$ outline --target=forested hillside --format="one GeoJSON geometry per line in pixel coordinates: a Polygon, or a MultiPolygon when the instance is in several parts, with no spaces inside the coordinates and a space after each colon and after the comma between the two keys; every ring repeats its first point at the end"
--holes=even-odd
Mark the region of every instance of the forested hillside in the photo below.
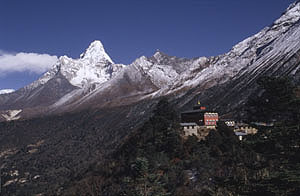
{"type": "Polygon", "coordinates": [[[211,131],[205,141],[198,141],[196,137],[189,137],[186,141],[181,138],[181,131],[176,113],[166,100],[159,102],[153,116],[137,132],[132,134],[125,143],[118,148],[111,156],[107,157],[106,161],[93,166],[86,175],[67,190],[64,195],[82,195],[86,193],[90,195],[174,195],[182,196],[205,195],[298,195],[300,191],[300,167],[299,163],[300,159],[299,145],[300,141],[299,118],[290,118],[290,116],[300,116],[299,100],[297,88],[287,78],[261,78],[259,84],[263,93],[248,102],[249,120],[257,119],[264,120],[274,119],[282,114],[290,115],[286,118],[281,118],[276,121],[273,128],[265,128],[259,127],[259,133],[254,136],[249,136],[241,143],[230,129],[220,122],[216,131],[211,131]],[[259,112],[267,112],[263,115],[255,115],[259,112]]]}

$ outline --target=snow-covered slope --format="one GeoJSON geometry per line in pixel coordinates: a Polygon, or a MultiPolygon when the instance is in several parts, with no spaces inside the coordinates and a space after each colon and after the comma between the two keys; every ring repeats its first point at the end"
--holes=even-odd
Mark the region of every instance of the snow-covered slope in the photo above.
{"type": "Polygon", "coordinates": [[[68,80],[71,84],[80,88],[85,88],[91,86],[96,86],[107,81],[115,75],[119,71],[124,67],[124,65],[118,64],[114,64],[110,57],[109,57],[100,41],[96,40],[97,41],[92,42],[85,52],[81,54],[79,59],[73,59],[66,56],[60,57],[57,63],[53,67],[50,71],[46,72],[41,78],[26,88],[34,88],[39,85],[44,84],[53,77],[59,72],[68,80]]]}
{"type": "Polygon", "coordinates": [[[66,56],[61,56],[54,66],[40,78],[27,86],[24,87],[15,92],[8,95],[0,96],[0,110],[17,109],[21,109],[35,107],[47,107],[61,100],[65,96],[69,96],[71,92],[76,90],[76,99],[94,90],[99,85],[113,78],[119,71],[126,66],[119,64],[114,64],[110,57],[109,57],[100,41],[93,41],[83,54],[82,52],[79,59],[73,59],[66,56]]]}
{"type": "MultiPolygon", "coordinates": [[[[146,98],[162,90],[169,91],[177,80],[183,75],[188,76],[191,72],[204,69],[208,65],[207,63],[208,59],[204,57],[191,59],[179,58],[173,56],[169,56],[159,51],[151,57],[147,57],[143,56],[137,59],[131,64],[122,69],[114,78],[100,85],[92,92],[84,96],[72,103],[70,101],[72,98],[74,101],[74,96],[70,94],[64,97],[58,102],[60,105],[65,104],[69,104],[68,108],[75,109],[79,107],[81,108],[90,106],[93,107],[107,105],[105,104],[118,105],[129,104],[146,98]]],[[[58,107],[56,103],[53,107],[58,107]]]]}
{"type": "MultiPolygon", "coordinates": [[[[174,92],[184,89],[189,89],[197,87],[201,89],[202,91],[217,85],[223,84],[234,79],[247,72],[262,72],[272,67],[268,63],[277,63],[289,58],[300,49],[299,23],[300,15],[300,2],[298,1],[291,5],[283,14],[283,15],[270,26],[265,28],[254,36],[248,38],[234,46],[228,53],[215,57],[199,59],[203,65],[208,64],[204,69],[196,71],[190,71],[182,73],[175,81],[176,81],[174,85],[171,89],[162,89],[154,95],[158,96],[175,93],[174,92]]],[[[193,68],[192,64],[189,68],[193,68]]]]}
{"type": "Polygon", "coordinates": [[[2,117],[6,119],[6,121],[10,121],[17,120],[21,118],[22,117],[18,115],[23,111],[21,110],[8,110],[6,114],[2,114],[2,117]]]}
{"type": "Polygon", "coordinates": [[[290,6],[282,15],[279,19],[274,22],[271,26],[265,28],[255,35],[237,44],[232,50],[225,54],[211,59],[210,66],[203,70],[197,73],[190,80],[180,81],[180,88],[191,88],[194,90],[193,95],[189,94],[189,99],[196,98],[191,101],[193,102],[197,99],[201,99],[205,103],[210,104],[219,110],[223,107],[229,110],[240,106],[244,104],[249,96],[255,91],[256,85],[256,81],[259,77],[267,75],[270,76],[291,76],[296,82],[300,82],[300,0],[290,6]],[[204,90],[209,89],[208,92],[204,90]]]}
{"type": "MultiPolygon", "coordinates": [[[[73,59],[63,55],[55,65],[38,80],[20,90],[10,94],[0,96],[0,110],[19,109],[36,106],[49,107],[52,112],[58,111],[62,112],[80,108],[128,104],[142,100],[157,98],[163,96],[170,96],[181,101],[182,106],[197,95],[208,102],[214,99],[214,103],[231,104],[239,105],[249,95],[257,78],[263,75],[289,75],[300,80],[300,70],[299,66],[300,58],[300,2],[298,1],[293,4],[270,26],[234,46],[228,53],[214,57],[202,57],[190,59],[169,56],[158,50],[152,57],[142,56],[129,65],[115,64],[106,52],[100,41],[94,41],[78,59],[73,59]],[[243,95],[242,99],[238,100],[239,96],[243,95]]],[[[23,110],[22,115],[27,112],[23,110]]]]}
{"type": "MultiPolygon", "coordinates": [[[[253,36],[248,38],[234,46],[228,53],[215,57],[208,58],[204,57],[188,59],[173,57],[167,55],[161,52],[156,52],[153,57],[148,58],[143,56],[127,67],[134,67],[137,69],[157,87],[157,90],[140,97],[140,99],[153,98],[170,95],[175,99],[180,99],[185,96],[188,91],[194,91],[194,95],[189,96],[189,99],[213,87],[222,86],[227,92],[220,89],[215,94],[222,91],[224,100],[228,92],[229,101],[233,100],[234,104],[240,104],[242,99],[246,99],[251,91],[251,85],[262,75],[292,75],[292,77],[296,77],[300,75],[298,50],[300,52],[300,29],[299,25],[300,13],[300,2],[298,1],[290,6],[282,15],[279,19],[274,22],[271,26],[265,28],[261,31],[253,36]],[[238,95],[246,95],[242,98],[238,95]],[[236,99],[241,98],[240,102],[236,99]],[[248,93],[242,93],[241,90],[248,93]]],[[[93,97],[101,97],[105,88],[110,88],[114,85],[107,85],[93,93],[93,97]]],[[[203,99],[211,100],[215,96],[212,94],[208,97],[203,97],[203,99]]],[[[187,101],[186,99],[183,104],[187,101]]]]}
{"type": "Polygon", "coordinates": [[[150,78],[153,83],[154,84],[159,88],[165,88],[170,86],[177,80],[179,76],[188,70],[192,67],[193,67],[194,62],[198,61],[198,57],[197,59],[190,59],[178,58],[173,56],[169,56],[159,51],[149,58],[143,56],[139,58],[129,66],[139,67],[145,75],[146,73],[150,78]]]}

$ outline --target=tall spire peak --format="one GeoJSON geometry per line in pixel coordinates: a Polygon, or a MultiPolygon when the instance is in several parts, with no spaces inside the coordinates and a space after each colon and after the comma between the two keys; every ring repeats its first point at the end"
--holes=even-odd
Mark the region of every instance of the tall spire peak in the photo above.
{"type": "Polygon", "coordinates": [[[89,46],[84,53],[83,52],[80,56],[81,59],[89,59],[95,61],[93,62],[109,61],[110,63],[114,63],[113,62],[109,56],[106,52],[101,41],[97,40],[94,40],[89,46]]]}

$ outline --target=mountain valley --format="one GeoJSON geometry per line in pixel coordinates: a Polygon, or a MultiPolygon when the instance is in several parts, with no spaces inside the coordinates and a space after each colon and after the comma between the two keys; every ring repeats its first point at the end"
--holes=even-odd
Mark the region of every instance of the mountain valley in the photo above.
{"type": "MultiPolygon", "coordinates": [[[[98,179],[117,180],[99,168],[104,165],[119,171],[115,171],[122,180],[125,175],[123,167],[129,167],[131,159],[122,162],[118,156],[130,156],[121,149],[131,150],[132,141],[137,141],[139,149],[146,152],[150,149],[147,143],[154,138],[142,133],[150,133],[153,128],[149,123],[154,119],[157,124],[160,119],[155,118],[158,111],[157,106],[163,100],[167,99],[170,105],[177,114],[192,107],[199,100],[211,110],[216,111],[222,116],[230,116],[239,120],[248,120],[249,100],[263,95],[266,89],[262,89],[259,82],[263,77],[288,78],[296,89],[300,84],[300,1],[296,1],[271,25],[234,46],[228,53],[213,57],[180,58],[157,51],[150,57],[142,56],[129,65],[115,64],[106,52],[101,41],[95,40],[77,60],[62,55],[54,66],[36,81],[16,91],[8,90],[0,93],[0,153],[2,178],[1,182],[3,194],[10,195],[72,195],[78,182],[79,187],[93,187],[83,183],[95,183],[98,179]]],[[[232,161],[229,157],[238,154],[237,162],[263,167],[259,156],[253,152],[247,152],[249,146],[241,144],[225,129],[224,133],[215,133],[207,143],[194,145],[207,150],[205,155],[211,150],[225,161],[232,161]],[[208,146],[213,145],[213,140],[217,140],[219,145],[227,149],[222,153],[208,146]],[[257,157],[250,160],[246,159],[248,155],[257,157]],[[234,148],[242,148],[237,152],[234,148]],[[227,143],[233,142],[233,147],[227,143]]],[[[168,154],[165,162],[190,159],[192,153],[188,143],[181,143],[178,151],[187,153],[183,156],[168,154]]],[[[178,119],[172,116],[167,122],[174,126],[172,130],[178,131],[178,119]]],[[[108,189],[114,189],[114,187],[101,182],[103,195],[109,195],[108,189]]],[[[244,171],[252,180],[252,170],[242,168],[238,172],[238,180],[244,171]]],[[[220,171],[222,176],[236,170],[229,165],[228,170],[220,171]]],[[[215,174],[218,170],[216,166],[204,175],[215,174]]],[[[215,157],[210,154],[205,161],[215,161],[215,157]]],[[[168,172],[166,168],[159,168],[154,172],[168,172]]],[[[129,157],[135,160],[139,152],[129,157]]],[[[175,135],[170,141],[174,142],[178,140],[175,135]]],[[[205,187],[216,187],[209,182],[205,187]]],[[[156,149],[153,156],[162,152],[156,149]]],[[[220,167],[227,168],[226,164],[220,163],[220,167]]],[[[266,170],[258,169],[261,175],[266,170]]],[[[292,122],[295,127],[298,123],[292,122]]],[[[165,114],[169,110],[163,110],[165,114]]],[[[180,196],[180,190],[176,191],[180,196]]]]}

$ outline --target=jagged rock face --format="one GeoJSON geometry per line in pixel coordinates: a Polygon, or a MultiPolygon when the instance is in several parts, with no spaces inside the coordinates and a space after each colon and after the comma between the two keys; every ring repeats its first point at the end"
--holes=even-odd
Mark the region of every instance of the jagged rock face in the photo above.
{"type": "MultiPolygon", "coordinates": [[[[130,65],[114,64],[111,59],[105,51],[101,41],[94,41],[83,54],[81,54],[79,59],[72,59],[66,56],[62,56],[54,66],[39,79],[31,84],[13,93],[6,96],[0,96],[0,110],[17,109],[22,109],[36,107],[47,107],[51,112],[72,110],[85,107],[105,104],[112,101],[119,102],[115,105],[128,104],[142,99],[146,96],[161,89],[167,89],[185,72],[197,69],[208,60],[205,57],[193,59],[188,59],[172,57],[160,52],[155,53],[152,57],[148,58],[143,56],[130,65]],[[53,84],[53,81],[65,81],[60,85],[53,84]]],[[[25,117],[26,110],[22,113],[25,117]]],[[[42,109],[38,109],[44,111],[48,109],[42,109]]]]}
{"type": "Polygon", "coordinates": [[[78,100],[70,104],[69,108],[75,109],[80,108],[93,108],[97,107],[106,106],[107,104],[115,106],[123,105],[127,105],[134,102],[137,102],[142,99],[145,95],[153,93],[159,89],[152,81],[152,78],[148,74],[144,72],[142,68],[139,66],[130,65],[123,69],[117,76],[113,78],[108,82],[102,84],[97,89],[78,100]]]}
{"type": "Polygon", "coordinates": [[[124,67],[124,65],[118,64],[114,64],[111,59],[105,51],[103,46],[100,41],[93,41],[90,45],[85,52],[81,54],[79,59],[73,59],[66,56],[60,57],[57,63],[53,67],[50,71],[46,72],[41,78],[26,88],[34,88],[39,85],[44,84],[49,80],[55,76],[58,72],[62,74],[72,85],[81,88],[87,88],[93,85],[98,85],[103,83],[107,81],[115,75],[119,71],[124,67]]]}
{"type": "Polygon", "coordinates": [[[52,69],[45,73],[41,78],[29,85],[19,90],[12,93],[0,96],[0,110],[19,109],[38,107],[47,107],[54,104],[66,95],[75,90],[81,89],[83,90],[76,94],[78,96],[82,96],[96,88],[99,85],[111,79],[119,71],[124,67],[124,65],[114,64],[110,57],[106,53],[101,42],[99,41],[94,41],[83,54],[81,54],[79,59],[72,59],[66,56],[60,57],[57,63],[54,65],[52,69]]]}
{"type": "Polygon", "coordinates": [[[300,24],[300,4],[298,0],[288,8],[284,14],[270,26],[265,28],[255,35],[237,44],[226,54],[210,58],[202,57],[190,59],[173,57],[158,51],[151,57],[142,56],[129,65],[115,64],[106,52],[100,41],[94,41],[83,54],[81,54],[79,59],[73,59],[66,56],[60,57],[57,63],[37,81],[13,93],[0,95],[0,110],[20,109],[39,106],[45,107],[54,112],[63,112],[80,108],[93,107],[100,107],[110,105],[127,105],[145,99],[151,99],[169,95],[180,107],[199,98],[205,103],[219,109],[225,107],[230,110],[244,103],[245,101],[255,89],[255,80],[262,75],[289,75],[299,80],[300,24]],[[61,78],[64,82],[59,85],[54,85],[52,81],[61,78]],[[42,89],[51,89],[48,94],[42,89]]]}
{"type": "Polygon", "coordinates": [[[9,94],[5,94],[0,97],[0,110],[10,110],[14,109],[14,110],[26,108],[41,107],[50,105],[54,103],[66,94],[78,88],[73,86],[72,86],[66,78],[62,75],[58,73],[55,77],[52,78],[43,85],[39,85],[35,88],[29,90],[29,89],[25,87],[15,92],[9,94]]]}
{"type": "Polygon", "coordinates": [[[190,76],[192,71],[195,71],[195,69],[202,69],[206,67],[208,59],[206,57],[194,58],[195,59],[178,58],[173,56],[169,56],[161,52],[156,52],[152,57],[148,58],[143,56],[136,60],[133,64],[133,66],[138,66],[150,77],[152,82],[160,89],[164,89],[169,88],[177,81],[181,79],[186,80],[185,76],[190,76]]]}
{"type": "Polygon", "coordinates": [[[110,57],[106,53],[101,42],[99,41],[94,41],[84,53],[80,55],[80,59],[76,59],[74,60],[65,56],[61,57],[58,62],[56,66],[59,71],[69,80],[72,85],[82,88],[92,85],[98,85],[103,83],[109,80],[118,72],[124,67],[124,65],[118,64],[114,64],[110,57]]]}
{"type": "MultiPolygon", "coordinates": [[[[251,37],[239,43],[229,52],[223,55],[215,57],[207,68],[197,73],[198,74],[189,81],[186,81],[184,85],[189,86],[197,86],[203,84],[209,84],[204,88],[207,88],[224,83],[247,72],[252,72],[259,69],[263,70],[261,66],[262,64],[267,65],[266,63],[277,62],[281,60],[278,56],[288,58],[299,50],[299,29],[296,27],[300,17],[300,3],[295,3],[289,7],[287,11],[277,20],[276,20],[272,26],[264,28],[262,31],[251,37]]],[[[265,65],[265,70],[267,69],[265,65]]]]}
{"type": "Polygon", "coordinates": [[[160,97],[166,95],[163,93],[158,95],[158,92],[168,92],[175,82],[181,78],[190,77],[192,72],[196,70],[201,70],[208,66],[209,59],[205,57],[190,59],[178,58],[169,56],[161,52],[156,52],[153,56],[148,58],[144,56],[140,57],[131,64],[122,69],[117,75],[110,80],[102,84],[92,92],[81,98],[77,101],[70,104],[68,107],[73,109],[91,107],[99,107],[108,105],[112,106],[127,105],[144,99],[160,97]]]}
{"type": "Polygon", "coordinates": [[[269,27],[267,27],[260,32],[236,45],[229,53],[219,56],[212,65],[198,74],[190,83],[194,82],[197,86],[193,88],[193,92],[181,100],[183,105],[187,103],[190,105],[198,99],[216,109],[220,111],[227,112],[243,105],[247,100],[249,96],[256,91],[256,80],[262,76],[289,76],[295,80],[295,82],[299,82],[300,74],[300,20],[300,2],[298,1],[290,6],[282,16],[269,27]],[[203,89],[210,89],[205,91],[203,89]]]}
{"type": "MultiPolygon", "coordinates": [[[[166,55],[160,52],[149,58],[145,57],[138,58],[135,62],[112,73],[112,77],[107,77],[103,80],[92,80],[86,74],[83,78],[90,79],[92,88],[87,82],[74,83],[80,69],[86,64],[82,61],[93,62],[88,65],[94,70],[95,61],[99,63],[99,73],[105,73],[107,67],[114,66],[113,62],[102,53],[97,60],[88,60],[86,51],[80,59],[74,60],[70,59],[68,63],[59,61],[55,67],[34,83],[16,92],[0,96],[0,110],[4,110],[0,116],[0,120],[13,120],[25,117],[30,118],[33,113],[38,114],[46,113],[50,111],[61,112],[90,107],[99,109],[97,111],[91,110],[58,116],[21,121],[13,123],[1,123],[0,149],[4,159],[3,171],[8,175],[10,171],[22,169],[24,171],[20,175],[30,181],[25,185],[18,182],[6,187],[6,191],[16,192],[26,190],[36,194],[43,192],[39,190],[59,189],[49,182],[57,182],[63,186],[71,180],[63,176],[70,176],[75,180],[74,171],[86,172],[90,165],[103,161],[102,156],[119,145],[138,127],[151,115],[158,97],[168,95],[178,107],[191,107],[199,97],[202,103],[218,110],[218,112],[225,113],[233,110],[243,104],[251,94],[256,92],[256,79],[262,75],[284,76],[288,75],[300,82],[300,8],[300,1],[290,6],[286,12],[272,26],[267,27],[257,34],[236,45],[233,49],[226,54],[209,58],[203,57],[191,59],[182,59],[166,55]],[[33,108],[41,105],[46,108],[37,111],[33,108]],[[42,178],[36,180],[32,177],[37,175],[42,178]],[[45,144],[38,146],[41,140],[45,144]],[[20,109],[28,107],[20,113],[20,109]],[[31,172],[29,176],[25,176],[27,172],[31,172]],[[119,107],[111,106],[123,105],[119,107]]],[[[6,184],[10,177],[3,182],[6,184]]]]}

